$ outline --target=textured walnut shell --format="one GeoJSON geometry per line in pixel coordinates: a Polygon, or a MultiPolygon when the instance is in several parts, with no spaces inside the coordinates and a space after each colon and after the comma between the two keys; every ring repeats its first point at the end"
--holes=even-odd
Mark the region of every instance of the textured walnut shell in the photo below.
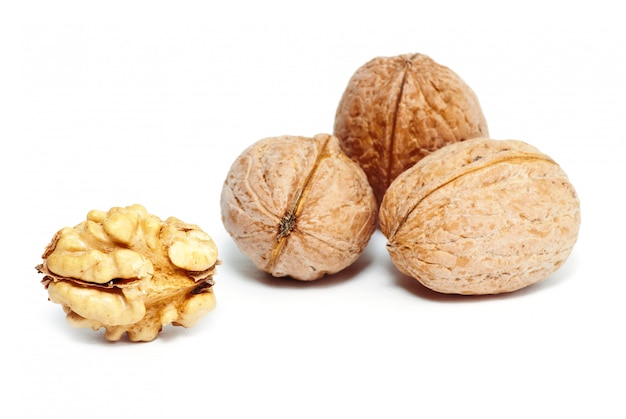
{"type": "Polygon", "coordinates": [[[576,242],[580,223],[580,203],[574,188],[559,165],[531,145],[515,140],[502,141],[479,138],[449,145],[431,154],[397,177],[387,190],[380,207],[380,228],[388,240],[387,248],[396,267],[402,272],[415,278],[431,289],[444,293],[473,294],[494,294],[514,291],[545,279],[564,263],[576,242]]]}
{"type": "Polygon", "coordinates": [[[284,136],[263,139],[246,149],[233,163],[223,186],[221,201],[222,220],[225,228],[239,248],[260,269],[278,277],[287,276],[301,280],[315,280],[326,274],[336,273],[353,263],[362,252],[375,229],[377,207],[373,193],[361,168],[342,152],[335,136],[320,134],[313,137],[284,136]]]}
{"type": "Polygon", "coordinates": [[[489,137],[488,128],[476,95],[457,74],[422,54],[407,54],[398,56],[374,58],[358,69],[351,78],[337,108],[333,134],[339,138],[341,146],[348,156],[359,162],[366,173],[379,203],[390,182],[401,173],[425,156],[447,144],[476,137],[489,137]]]}

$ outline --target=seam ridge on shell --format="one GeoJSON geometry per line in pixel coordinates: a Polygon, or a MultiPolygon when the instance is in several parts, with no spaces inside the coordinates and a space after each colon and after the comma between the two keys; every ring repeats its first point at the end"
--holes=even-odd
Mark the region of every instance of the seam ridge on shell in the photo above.
{"type": "Polygon", "coordinates": [[[393,152],[395,145],[396,126],[398,119],[398,113],[401,101],[403,96],[409,68],[412,64],[412,57],[409,57],[404,63],[402,78],[399,90],[392,115],[391,131],[390,136],[389,146],[387,150],[387,160],[385,178],[385,184],[389,185],[392,179],[392,175],[393,163],[395,159],[394,152],[393,152]]]}
{"type": "Polygon", "coordinates": [[[507,155],[503,156],[493,156],[496,158],[483,158],[477,161],[472,162],[460,168],[469,166],[476,162],[476,166],[463,171],[457,170],[453,172],[448,176],[443,178],[427,190],[413,205],[404,215],[400,222],[396,223],[396,227],[389,236],[388,242],[392,242],[394,237],[404,224],[411,214],[415,211],[422,201],[433,193],[467,174],[481,170],[487,167],[507,162],[514,163],[520,163],[535,160],[542,160],[557,165],[555,161],[545,155],[531,154],[522,153],[524,154],[507,155]]]}
{"type": "MultiPolygon", "coordinates": [[[[312,180],[320,166],[322,161],[328,157],[327,149],[331,136],[327,135],[325,139],[322,143],[317,145],[318,154],[310,170],[305,179],[301,188],[296,192],[294,202],[290,209],[285,212],[279,223],[279,231],[273,246],[270,252],[270,257],[268,263],[268,270],[272,271],[280,255],[288,237],[296,227],[298,218],[302,212],[304,200],[312,180]]],[[[315,136],[314,141],[319,137],[315,136]]]]}

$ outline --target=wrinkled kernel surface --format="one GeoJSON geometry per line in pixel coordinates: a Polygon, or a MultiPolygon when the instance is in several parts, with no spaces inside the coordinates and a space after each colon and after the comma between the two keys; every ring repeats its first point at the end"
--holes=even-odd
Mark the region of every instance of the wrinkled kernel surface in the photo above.
{"type": "Polygon", "coordinates": [[[36,268],[45,275],[43,282],[47,287],[50,300],[63,306],[70,324],[76,327],[106,328],[105,337],[109,340],[119,340],[125,332],[132,341],[149,341],[156,337],[164,325],[171,323],[189,328],[216,305],[212,290],[213,276],[218,259],[217,248],[212,239],[196,225],[185,223],[171,216],[164,221],[148,213],[142,205],[115,207],[107,212],[95,210],[89,212],[85,221],[72,228],[66,227],[57,232],[43,254],[43,263],[36,268]]]}

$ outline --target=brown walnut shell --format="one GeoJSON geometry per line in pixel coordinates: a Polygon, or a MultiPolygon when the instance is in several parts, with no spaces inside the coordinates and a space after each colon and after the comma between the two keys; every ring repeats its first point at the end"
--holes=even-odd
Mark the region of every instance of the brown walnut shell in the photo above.
{"type": "Polygon", "coordinates": [[[377,206],[372,190],[362,169],[341,151],[336,137],[326,134],[319,134],[314,137],[284,136],[263,139],[246,149],[233,163],[223,186],[221,201],[222,220],[225,228],[243,254],[249,257],[259,269],[278,277],[287,276],[300,280],[314,280],[339,271],[353,263],[363,251],[376,227],[377,206]]]}
{"type": "Polygon", "coordinates": [[[560,267],[568,257],[577,239],[580,223],[580,203],[574,188],[559,165],[531,145],[520,141],[479,139],[449,145],[433,153],[402,174],[390,185],[381,204],[379,218],[381,230],[388,240],[387,248],[396,267],[402,272],[417,279],[427,287],[442,293],[475,294],[494,294],[514,291],[545,279],[560,267]]]}
{"type": "Polygon", "coordinates": [[[334,133],[340,140],[341,146],[346,153],[360,164],[368,176],[378,202],[393,179],[425,156],[447,144],[476,137],[488,137],[488,127],[477,97],[467,84],[453,71],[422,54],[406,54],[397,56],[374,58],[358,69],[350,79],[336,111],[334,133]]]}

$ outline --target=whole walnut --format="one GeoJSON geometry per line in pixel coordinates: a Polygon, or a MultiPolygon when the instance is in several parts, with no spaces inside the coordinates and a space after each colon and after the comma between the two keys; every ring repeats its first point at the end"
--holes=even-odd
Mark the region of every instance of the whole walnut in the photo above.
{"type": "Polygon", "coordinates": [[[46,275],[42,281],[47,288],[50,301],[63,305],[68,323],[75,327],[98,329],[105,328],[105,339],[116,342],[126,332],[130,341],[151,341],[158,335],[164,325],[171,323],[178,326],[191,327],[205,314],[215,308],[215,299],[212,289],[217,257],[217,249],[212,239],[197,226],[170,217],[164,221],[148,213],[142,205],[115,207],[106,212],[95,209],[89,212],[86,220],[73,227],[65,227],[57,232],[43,254],[43,263],[37,266],[37,270],[46,275]]]}
{"type": "Polygon", "coordinates": [[[221,197],[222,220],[225,228],[243,254],[250,258],[258,268],[277,277],[287,276],[304,281],[319,279],[324,275],[338,272],[353,263],[363,251],[376,227],[377,205],[370,186],[362,169],[342,152],[335,137],[327,134],[319,134],[312,138],[297,136],[282,136],[262,139],[249,147],[233,162],[223,186],[221,197]]]}
{"type": "Polygon", "coordinates": [[[380,207],[379,219],[381,230],[388,240],[387,248],[396,267],[402,272],[415,278],[428,287],[441,293],[475,294],[494,294],[514,291],[545,279],[560,267],[569,256],[577,239],[580,223],[580,203],[574,188],[559,165],[534,147],[521,141],[478,138],[449,145],[431,154],[397,177],[387,190],[380,207]]]}
{"type": "Polygon", "coordinates": [[[360,67],[350,79],[336,111],[334,134],[339,138],[342,149],[364,169],[372,186],[378,202],[393,179],[428,154],[448,144],[476,137],[489,137],[488,128],[477,97],[467,84],[453,71],[422,54],[405,54],[391,57],[377,57],[360,67]]]}

